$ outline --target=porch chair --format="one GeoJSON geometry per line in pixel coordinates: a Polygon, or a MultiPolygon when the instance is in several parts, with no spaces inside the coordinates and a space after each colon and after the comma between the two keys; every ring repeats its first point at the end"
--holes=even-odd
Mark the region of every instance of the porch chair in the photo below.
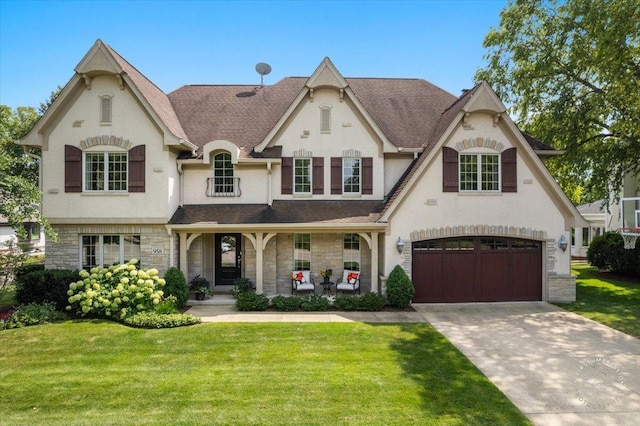
{"type": "Polygon", "coordinates": [[[360,286],[360,282],[362,275],[361,271],[345,270],[343,272],[343,276],[338,278],[336,285],[336,296],[340,290],[344,294],[345,291],[351,292],[355,293],[356,289],[360,295],[361,293],[360,286]]]}
{"type": "Polygon", "coordinates": [[[315,284],[313,278],[310,277],[310,271],[292,271],[292,296],[294,292],[297,294],[300,292],[315,292],[315,284]]]}

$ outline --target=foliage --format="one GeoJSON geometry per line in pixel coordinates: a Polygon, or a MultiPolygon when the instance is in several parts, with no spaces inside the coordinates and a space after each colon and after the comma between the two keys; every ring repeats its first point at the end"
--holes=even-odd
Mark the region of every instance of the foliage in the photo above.
{"type": "Polygon", "coordinates": [[[339,296],[334,300],[333,305],[335,308],[346,311],[380,311],[386,304],[386,300],[383,296],[373,292],[369,292],[359,296],[339,296]]]}
{"type": "Polygon", "coordinates": [[[128,316],[141,312],[151,310],[159,304],[164,293],[162,289],[166,283],[164,279],[159,277],[157,269],[136,269],[137,259],[133,259],[125,264],[112,265],[108,268],[98,267],[92,268],[90,272],[83,270],[79,273],[81,279],[68,285],[68,305],[66,309],[82,316],[88,315],[118,319],[123,319],[128,316]]]}
{"type": "Polygon", "coordinates": [[[177,306],[177,300],[176,296],[170,295],[163,298],[158,305],[155,306],[155,312],[161,314],[174,314],[178,313],[177,306]]]}
{"type": "Polygon", "coordinates": [[[271,299],[271,303],[276,311],[284,312],[297,311],[301,306],[303,301],[301,297],[297,296],[289,296],[277,295],[271,299]]]}
{"type": "Polygon", "coordinates": [[[266,295],[262,294],[258,294],[254,292],[247,292],[245,293],[241,293],[237,295],[236,306],[239,311],[264,311],[268,309],[269,303],[269,299],[266,295]]]}
{"type": "Polygon", "coordinates": [[[166,283],[164,289],[164,291],[166,296],[174,296],[176,299],[176,308],[181,309],[186,305],[189,295],[189,289],[187,285],[186,280],[182,272],[177,267],[171,267],[165,272],[164,278],[166,283]]]}
{"type": "Polygon", "coordinates": [[[197,324],[201,322],[200,318],[187,314],[181,314],[177,313],[169,314],[162,314],[158,312],[150,311],[143,312],[139,312],[133,315],[126,317],[122,320],[123,323],[131,327],[152,329],[169,328],[173,328],[197,324]]]}
{"type": "Polygon", "coordinates": [[[625,249],[622,236],[618,233],[609,231],[598,237],[594,238],[589,247],[587,253],[587,259],[590,264],[602,270],[607,270],[631,276],[636,276],[640,277],[640,242],[636,242],[636,249],[625,249]]]}
{"type": "Polygon", "coordinates": [[[55,322],[62,321],[68,318],[66,314],[57,310],[55,305],[52,303],[33,303],[25,305],[21,305],[9,316],[3,320],[0,320],[0,330],[9,329],[55,322]]]}
{"type": "Polygon", "coordinates": [[[19,107],[14,111],[6,105],[0,105],[0,216],[7,218],[9,224],[15,231],[19,239],[27,238],[27,231],[23,222],[38,222],[43,228],[46,234],[56,241],[57,237],[51,226],[41,213],[39,208],[40,198],[38,164],[34,157],[24,154],[22,146],[13,143],[26,135],[39,118],[37,111],[30,107],[19,107]]]}
{"type": "Polygon", "coordinates": [[[189,288],[197,294],[211,295],[213,294],[211,290],[209,281],[205,278],[197,274],[189,283],[189,288]]]}
{"type": "Polygon", "coordinates": [[[476,80],[487,80],[518,118],[523,129],[566,153],[548,162],[548,166],[564,190],[570,194],[584,190],[582,202],[611,197],[610,184],[615,197],[619,192],[624,174],[629,171],[640,172],[640,123],[637,119],[640,115],[640,9],[636,2],[627,0],[511,0],[507,8],[502,11],[499,27],[490,31],[484,41],[488,65],[476,73],[476,80]]]}
{"type": "Polygon", "coordinates": [[[27,258],[29,256],[12,240],[10,240],[5,243],[5,247],[0,247],[0,297],[12,286],[15,278],[19,272],[20,268],[27,258]]]}
{"type": "Polygon", "coordinates": [[[389,305],[395,308],[405,308],[410,304],[415,292],[413,284],[400,265],[396,265],[390,274],[387,280],[387,299],[389,305]]]}
{"type": "Polygon", "coordinates": [[[25,274],[16,280],[16,298],[19,303],[23,304],[52,302],[58,310],[63,311],[68,303],[68,294],[67,294],[69,283],[77,279],[78,272],[64,269],[39,269],[25,274]]]}
{"type": "Polygon", "coordinates": [[[241,277],[234,280],[234,288],[232,289],[232,293],[235,297],[236,296],[241,293],[251,292],[253,290],[253,286],[251,281],[247,278],[245,278],[241,277]]]}
{"type": "Polygon", "coordinates": [[[301,309],[305,311],[327,311],[330,305],[328,299],[320,295],[313,294],[302,297],[301,309]]]}

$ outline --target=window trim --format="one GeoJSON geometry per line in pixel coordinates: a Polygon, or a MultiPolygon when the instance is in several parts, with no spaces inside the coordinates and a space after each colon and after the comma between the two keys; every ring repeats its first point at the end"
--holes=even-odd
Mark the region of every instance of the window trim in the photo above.
{"type": "MultiPolygon", "coordinates": [[[[342,157],[342,195],[362,195],[362,158],[356,157],[342,157]],[[346,191],[347,186],[345,173],[346,161],[355,161],[358,160],[358,175],[357,173],[358,180],[358,191],[346,191]]],[[[351,170],[355,170],[352,165],[351,170]]],[[[353,173],[350,177],[354,177],[353,173]]],[[[352,186],[354,184],[349,184],[352,186]]]]}
{"type": "Polygon", "coordinates": [[[502,192],[502,168],[501,153],[472,152],[466,153],[467,152],[458,154],[458,182],[459,187],[458,191],[461,193],[498,193],[502,192]],[[463,157],[475,157],[477,168],[475,172],[475,179],[471,182],[464,180],[462,175],[463,157]],[[491,157],[496,159],[494,164],[498,169],[492,173],[498,178],[494,181],[484,181],[482,168],[483,164],[483,157],[491,157]],[[464,189],[464,184],[474,183],[477,185],[477,189],[464,189]],[[483,184],[486,183],[490,184],[496,188],[494,189],[483,189],[483,184]]]}
{"type": "Polygon", "coordinates": [[[312,255],[311,242],[311,233],[293,233],[293,242],[292,246],[293,250],[292,257],[292,270],[296,271],[301,270],[299,271],[307,270],[311,271],[312,267],[311,259],[312,255]],[[307,252],[304,245],[308,243],[308,260],[303,256],[297,257],[296,253],[299,249],[301,254],[307,252]],[[298,260],[303,263],[308,262],[310,268],[306,270],[304,266],[298,268],[297,262],[298,260]],[[300,243],[304,246],[301,248],[297,248],[297,243],[300,243]],[[302,241],[297,241],[298,237],[302,239],[302,241]]]}
{"type": "Polygon", "coordinates": [[[82,192],[87,193],[125,193],[129,192],[130,183],[129,182],[129,160],[130,156],[128,151],[84,151],[82,154],[82,192]],[[103,179],[102,184],[104,189],[88,189],[87,170],[87,155],[103,154],[102,162],[103,170],[101,171],[103,179]],[[109,171],[109,165],[114,162],[109,158],[113,154],[124,155],[124,160],[118,163],[124,165],[124,179],[114,180],[110,180],[109,177],[110,173],[119,173],[116,171],[109,171]],[[124,189],[109,189],[110,183],[114,183],[119,182],[124,185],[124,189]]]}
{"type": "MultiPolygon", "coordinates": [[[[293,158],[292,170],[293,174],[293,195],[312,195],[313,191],[313,162],[311,157],[301,157],[297,158],[293,158]],[[299,170],[303,170],[302,168],[298,169],[297,163],[300,161],[307,161],[308,163],[306,167],[308,179],[308,191],[298,191],[297,172],[299,170]]],[[[306,186],[307,184],[303,184],[306,186]]]]}
{"type": "Polygon", "coordinates": [[[214,180],[213,185],[213,194],[235,194],[235,182],[234,177],[235,171],[233,166],[231,154],[225,151],[226,152],[219,152],[213,156],[213,176],[214,180]],[[223,168],[217,168],[217,157],[223,156],[222,160],[223,164],[223,168]],[[220,171],[224,174],[222,176],[217,176],[216,172],[220,171]],[[225,173],[230,170],[232,175],[228,176],[225,173]],[[223,183],[217,183],[217,179],[221,179],[223,183]],[[219,191],[217,187],[222,187],[223,191],[219,191]],[[226,167],[230,165],[230,168],[226,167]]]}
{"type": "Polygon", "coordinates": [[[357,233],[343,233],[343,269],[354,270],[362,271],[362,267],[361,236],[357,233]],[[357,244],[357,259],[352,258],[346,255],[348,253],[353,253],[356,249],[354,246],[357,244]],[[352,263],[358,263],[358,268],[347,267],[347,262],[352,263]],[[348,244],[351,247],[347,247],[348,244]],[[349,236],[351,236],[348,241],[349,236]]]}
{"type": "Polygon", "coordinates": [[[126,259],[126,245],[125,243],[127,238],[137,238],[138,242],[137,246],[138,250],[137,253],[132,253],[131,256],[139,259],[142,252],[141,243],[141,236],[138,234],[130,234],[107,233],[103,234],[83,234],[79,235],[79,268],[82,269],[89,270],[94,267],[103,267],[105,264],[104,253],[104,237],[118,237],[119,239],[118,247],[119,253],[119,263],[123,263],[131,259],[126,259]],[[95,265],[84,265],[85,256],[84,251],[85,246],[84,241],[84,237],[97,237],[96,246],[96,253],[94,254],[96,263],[95,265]]]}

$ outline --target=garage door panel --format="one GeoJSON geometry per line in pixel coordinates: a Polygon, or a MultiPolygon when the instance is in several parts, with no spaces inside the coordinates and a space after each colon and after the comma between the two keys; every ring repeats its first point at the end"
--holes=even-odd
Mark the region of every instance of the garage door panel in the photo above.
{"type": "Polygon", "coordinates": [[[482,251],[478,257],[478,265],[475,277],[476,283],[475,287],[476,301],[488,302],[497,301],[502,301],[509,298],[510,294],[510,284],[511,280],[509,264],[510,262],[510,256],[508,252],[486,252],[482,251]]]}
{"type": "Polygon", "coordinates": [[[443,286],[444,291],[442,300],[445,302],[467,302],[474,301],[474,285],[473,281],[474,269],[474,256],[473,252],[446,252],[443,256],[443,271],[442,280],[444,281],[443,286]]]}
{"type": "Polygon", "coordinates": [[[422,277],[423,282],[426,277],[433,277],[429,281],[424,283],[426,285],[415,286],[415,291],[414,300],[422,302],[430,302],[443,300],[444,294],[444,280],[441,279],[443,267],[443,255],[440,253],[417,253],[416,256],[419,260],[413,271],[413,276],[422,277]]]}
{"type": "Polygon", "coordinates": [[[512,256],[512,263],[514,282],[512,292],[513,296],[513,300],[525,301],[536,300],[541,300],[542,293],[541,284],[542,280],[541,257],[541,252],[529,252],[527,253],[520,253],[516,256],[512,256]]]}

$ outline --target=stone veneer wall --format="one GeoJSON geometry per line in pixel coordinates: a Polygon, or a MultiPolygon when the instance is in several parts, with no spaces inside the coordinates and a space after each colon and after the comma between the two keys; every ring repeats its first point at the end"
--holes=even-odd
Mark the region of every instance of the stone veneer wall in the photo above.
{"type": "Polygon", "coordinates": [[[140,235],[140,248],[141,252],[140,259],[141,265],[146,268],[157,268],[160,274],[164,274],[170,265],[170,247],[171,241],[164,226],[122,225],[54,225],[54,229],[59,238],[59,242],[53,242],[48,236],[46,242],[45,268],[50,269],[69,269],[74,270],[80,268],[80,235],[116,235],[123,234],[140,235]]]}
{"type": "Polygon", "coordinates": [[[186,277],[187,283],[196,276],[199,275],[203,276],[203,261],[202,257],[203,253],[203,239],[202,235],[194,240],[191,244],[187,252],[188,266],[188,277],[186,277]]]}
{"type": "Polygon", "coordinates": [[[576,277],[569,274],[547,274],[547,301],[552,302],[574,302],[576,299],[576,277]]]}

